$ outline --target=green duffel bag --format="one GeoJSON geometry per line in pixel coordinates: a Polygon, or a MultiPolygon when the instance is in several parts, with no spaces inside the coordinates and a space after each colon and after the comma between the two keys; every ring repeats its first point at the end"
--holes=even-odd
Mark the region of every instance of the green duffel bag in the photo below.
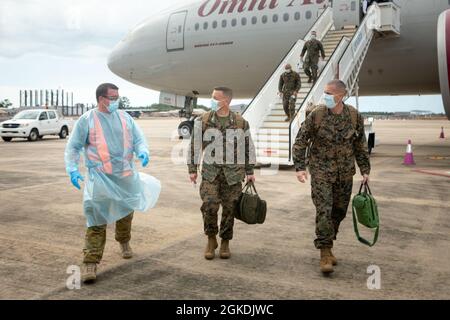
{"type": "Polygon", "coordinates": [[[358,194],[353,197],[352,204],[353,220],[354,230],[357,237],[360,242],[371,247],[374,246],[378,239],[379,229],[379,218],[377,206],[376,201],[372,195],[368,184],[361,184],[361,186],[358,194]],[[374,240],[370,242],[360,236],[358,228],[358,223],[359,223],[370,229],[375,229],[374,240]],[[364,185],[364,192],[361,191],[364,185]]]}
{"type": "Polygon", "coordinates": [[[266,202],[260,198],[257,192],[253,182],[247,182],[242,191],[238,204],[238,206],[235,211],[235,218],[236,218],[248,224],[260,224],[264,223],[266,216],[267,207],[266,202]]]}

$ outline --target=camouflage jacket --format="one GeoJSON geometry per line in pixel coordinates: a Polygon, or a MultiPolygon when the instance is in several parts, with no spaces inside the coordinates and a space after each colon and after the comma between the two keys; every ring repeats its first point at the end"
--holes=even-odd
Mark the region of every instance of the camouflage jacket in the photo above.
{"type": "Polygon", "coordinates": [[[246,175],[253,175],[256,159],[255,150],[251,136],[248,122],[238,114],[230,111],[230,115],[228,125],[222,127],[215,112],[208,112],[204,114],[196,119],[190,142],[190,151],[188,155],[188,165],[189,173],[197,173],[201,155],[203,155],[202,164],[202,179],[213,182],[222,169],[228,184],[231,185],[242,182],[246,175]],[[222,138],[216,142],[216,138],[222,138]],[[227,159],[227,154],[231,158],[227,159]]]}
{"type": "Polygon", "coordinates": [[[362,174],[370,174],[370,163],[367,144],[364,127],[364,121],[362,117],[353,107],[344,104],[344,111],[339,115],[335,115],[323,105],[318,107],[311,112],[303,124],[296,138],[293,148],[293,155],[295,167],[297,171],[305,171],[308,164],[312,178],[320,178],[334,181],[338,178],[349,178],[356,174],[355,163],[355,158],[362,174]],[[351,118],[351,112],[357,114],[356,128],[354,128],[351,118]],[[318,124],[316,120],[320,112],[323,116],[318,124]],[[307,149],[310,148],[309,153],[307,158],[307,149]],[[352,112],[349,108],[353,108],[352,112]]]}
{"type": "Polygon", "coordinates": [[[322,58],[325,58],[325,52],[322,44],[319,40],[315,39],[311,39],[306,42],[302,50],[301,56],[303,57],[307,50],[307,58],[309,62],[314,64],[318,64],[320,52],[322,54],[322,58]]]}
{"type": "Polygon", "coordinates": [[[299,91],[301,87],[301,81],[300,77],[298,73],[294,71],[290,71],[292,72],[285,72],[280,76],[279,85],[279,92],[288,93],[299,91]]]}

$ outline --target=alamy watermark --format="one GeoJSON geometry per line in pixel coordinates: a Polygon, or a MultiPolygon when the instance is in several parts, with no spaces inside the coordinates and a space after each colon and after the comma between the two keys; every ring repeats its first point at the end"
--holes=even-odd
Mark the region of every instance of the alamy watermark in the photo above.
{"type": "Polygon", "coordinates": [[[367,267],[367,274],[371,274],[370,275],[367,280],[367,288],[370,290],[380,290],[381,288],[381,270],[379,266],[375,265],[371,265],[367,267]]]}

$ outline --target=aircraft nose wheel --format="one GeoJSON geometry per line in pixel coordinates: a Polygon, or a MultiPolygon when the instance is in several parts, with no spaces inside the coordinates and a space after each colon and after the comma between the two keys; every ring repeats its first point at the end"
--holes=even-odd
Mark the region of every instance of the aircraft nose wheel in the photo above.
{"type": "Polygon", "coordinates": [[[193,129],[193,125],[192,121],[185,121],[181,123],[178,128],[179,137],[183,139],[190,138],[193,129]]]}

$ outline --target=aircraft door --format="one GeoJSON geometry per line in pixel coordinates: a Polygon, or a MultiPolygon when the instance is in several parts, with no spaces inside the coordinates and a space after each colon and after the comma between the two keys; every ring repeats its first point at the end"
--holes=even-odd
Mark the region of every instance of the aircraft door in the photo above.
{"type": "Polygon", "coordinates": [[[352,25],[359,25],[361,20],[361,0],[334,0],[332,1],[334,20],[336,29],[340,29],[345,26],[352,25]]]}
{"type": "Polygon", "coordinates": [[[169,18],[167,29],[167,52],[173,51],[184,50],[184,38],[185,24],[187,13],[187,11],[177,12],[172,14],[169,18]]]}

